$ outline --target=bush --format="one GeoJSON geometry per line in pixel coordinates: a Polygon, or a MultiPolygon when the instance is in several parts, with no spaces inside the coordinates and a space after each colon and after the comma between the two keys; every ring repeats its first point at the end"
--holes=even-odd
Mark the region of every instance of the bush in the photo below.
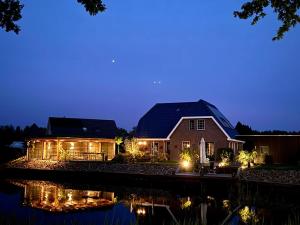
{"type": "Polygon", "coordinates": [[[216,161],[221,161],[223,156],[226,155],[230,156],[229,157],[229,160],[232,161],[233,161],[234,153],[233,149],[229,148],[220,148],[217,150],[216,161]]]}

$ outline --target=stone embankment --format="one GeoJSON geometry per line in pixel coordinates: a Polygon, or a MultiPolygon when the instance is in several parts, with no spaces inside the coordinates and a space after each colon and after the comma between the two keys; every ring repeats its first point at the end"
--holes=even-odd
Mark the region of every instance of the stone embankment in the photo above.
{"type": "Polygon", "coordinates": [[[26,161],[25,158],[22,158],[11,162],[6,166],[9,168],[27,169],[50,170],[76,171],[81,172],[92,172],[115,173],[133,174],[156,175],[173,175],[175,172],[178,166],[177,164],[172,164],[150,163],[132,163],[126,164],[106,162],[81,162],[83,161],[77,162],[73,161],[69,162],[60,162],[54,161],[36,160],[26,161]]]}
{"type": "Polygon", "coordinates": [[[274,184],[289,185],[299,185],[300,187],[300,170],[293,170],[291,169],[287,170],[267,169],[245,169],[240,172],[240,180],[245,181],[255,182],[266,183],[274,184]]]}

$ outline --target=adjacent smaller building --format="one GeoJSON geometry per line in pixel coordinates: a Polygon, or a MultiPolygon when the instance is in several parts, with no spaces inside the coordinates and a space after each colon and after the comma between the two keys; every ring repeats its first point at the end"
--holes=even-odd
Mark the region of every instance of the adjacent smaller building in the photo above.
{"type": "Polygon", "coordinates": [[[245,141],[244,148],[248,150],[253,150],[257,151],[258,155],[262,156],[260,163],[264,163],[265,159],[264,156],[266,155],[270,156],[273,163],[283,164],[298,163],[300,160],[300,135],[239,135],[238,138],[245,141]]]}
{"type": "Polygon", "coordinates": [[[111,160],[115,155],[115,139],[117,128],[114,120],[83,119],[75,118],[64,118],[50,117],[48,120],[47,133],[42,137],[34,137],[27,140],[27,159],[32,160],[36,159],[43,160],[59,161],[63,160],[84,161],[100,161],[111,160]]]}

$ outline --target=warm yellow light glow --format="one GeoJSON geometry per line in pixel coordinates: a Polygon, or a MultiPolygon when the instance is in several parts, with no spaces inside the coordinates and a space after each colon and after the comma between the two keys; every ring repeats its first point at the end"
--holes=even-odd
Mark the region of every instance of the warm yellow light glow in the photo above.
{"type": "Polygon", "coordinates": [[[67,195],[68,197],[68,201],[72,201],[72,193],[68,193],[67,195]]]}
{"type": "Polygon", "coordinates": [[[230,208],[230,201],[228,200],[223,200],[223,208],[228,209],[230,208]]]}
{"type": "Polygon", "coordinates": [[[138,145],[146,145],[148,143],[145,141],[140,141],[139,140],[138,145]]]}
{"type": "Polygon", "coordinates": [[[187,144],[187,148],[190,148],[190,144],[187,144]]]}
{"type": "Polygon", "coordinates": [[[190,166],[190,162],[187,160],[183,160],[182,162],[182,166],[185,168],[189,168],[190,166]]]}
{"type": "Polygon", "coordinates": [[[252,221],[254,225],[255,224],[259,222],[259,219],[256,214],[254,210],[249,208],[248,206],[245,206],[243,209],[239,210],[239,214],[242,221],[247,224],[252,221]]]}
{"type": "Polygon", "coordinates": [[[219,167],[224,167],[229,166],[229,162],[227,161],[223,161],[218,164],[219,167]]]}
{"type": "Polygon", "coordinates": [[[70,148],[72,151],[74,148],[74,144],[75,146],[74,142],[71,142],[70,145],[71,145],[70,148]]]}
{"type": "Polygon", "coordinates": [[[140,215],[145,215],[146,214],[146,210],[144,208],[141,208],[137,209],[137,214],[140,215]]]}
{"type": "Polygon", "coordinates": [[[51,148],[51,142],[48,142],[47,145],[48,150],[52,149],[51,148]]]}
{"type": "Polygon", "coordinates": [[[181,206],[182,210],[183,209],[190,207],[192,203],[190,199],[190,196],[189,198],[188,196],[187,201],[183,202],[181,206]]]}

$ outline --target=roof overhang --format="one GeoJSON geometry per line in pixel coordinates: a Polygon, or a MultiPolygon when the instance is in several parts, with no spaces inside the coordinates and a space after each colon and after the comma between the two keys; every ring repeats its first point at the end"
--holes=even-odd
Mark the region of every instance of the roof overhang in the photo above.
{"type": "Polygon", "coordinates": [[[136,139],[140,140],[149,141],[167,141],[171,139],[166,138],[147,138],[137,137],[136,139]]]}

